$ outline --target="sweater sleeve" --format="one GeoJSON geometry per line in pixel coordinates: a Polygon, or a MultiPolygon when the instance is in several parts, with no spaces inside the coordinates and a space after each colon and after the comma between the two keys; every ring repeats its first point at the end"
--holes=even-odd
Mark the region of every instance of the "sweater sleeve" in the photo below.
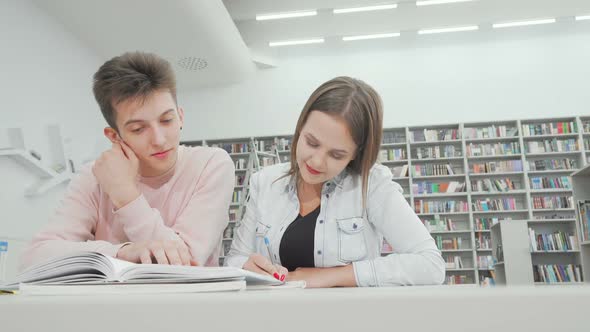
{"type": "Polygon", "coordinates": [[[99,192],[98,185],[92,173],[91,165],[82,168],[79,174],[72,179],[59,206],[45,228],[33,237],[32,241],[26,246],[20,258],[19,270],[24,269],[34,264],[42,262],[48,259],[80,251],[95,251],[110,256],[115,256],[123,243],[115,244],[105,241],[95,240],[95,231],[98,220],[98,198],[99,192]]]}

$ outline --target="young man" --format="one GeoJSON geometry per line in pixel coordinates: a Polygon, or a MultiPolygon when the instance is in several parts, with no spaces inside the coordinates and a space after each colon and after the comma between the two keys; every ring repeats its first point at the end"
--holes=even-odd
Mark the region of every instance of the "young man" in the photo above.
{"type": "Polygon", "coordinates": [[[136,52],[115,57],[103,64],[94,76],[94,95],[108,126],[103,133],[112,143],[112,148],[101,155],[93,164],[86,166],[70,184],[65,197],[49,225],[34,238],[22,256],[21,269],[53,257],[78,251],[95,251],[132,262],[140,263],[218,265],[218,253],[223,231],[228,221],[227,214],[233,191],[234,167],[232,160],[224,150],[216,148],[179,146],[179,142],[184,116],[183,108],[177,106],[175,76],[169,62],[153,54],[136,52]]]}

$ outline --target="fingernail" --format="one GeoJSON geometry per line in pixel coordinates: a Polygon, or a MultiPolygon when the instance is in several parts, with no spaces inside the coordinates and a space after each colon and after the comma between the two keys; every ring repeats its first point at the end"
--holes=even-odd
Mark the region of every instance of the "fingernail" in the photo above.
{"type": "Polygon", "coordinates": [[[275,278],[279,280],[280,279],[279,274],[275,272],[273,275],[275,278]]]}
{"type": "Polygon", "coordinates": [[[285,275],[281,275],[280,280],[280,281],[284,281],[285,279],[285,275]]]}

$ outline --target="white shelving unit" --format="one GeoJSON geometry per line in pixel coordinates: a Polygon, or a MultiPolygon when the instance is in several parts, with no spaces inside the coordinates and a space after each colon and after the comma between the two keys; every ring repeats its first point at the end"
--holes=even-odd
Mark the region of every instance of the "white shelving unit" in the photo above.
{"type": "MultiPolygon", "coordinates": [[[[497,121],[474,123],[459,123],[443,125],[385,128],[381,150],[386,150],[380,156],[380,162],[392,169],[395,181],[403,187],[405,200],[416,210],[418,201],[439,202],[460,202],[467,207],[462,211],[423,211],[417,214],[425,222],[450,219],[455,226],[454,230],[432,229],[433,237],[439,236],[444,240],[462,239],[460,248],[453,250],[443,250],[443,258],[449,259],[460,256],[463,267],[448,267],[447,272],[447,283],[478,283],[481,279],[492,276],[494,270],[489,227],[493,220],[527,220],[527,226],[539,231],[553,232],[559,230],[575,233],[575,212],[574,207],[542,209],[534,208],[534,197],[555,196],[572,197],[571,188],[547,189],[531,189],[531,178],[536,177],[554,178],[568,175],[587,164],[590,157],[590,146],[584,146],[583,139],[590,139],[590,117],[568,117],[561,118],[497,121]],[[528,152],[529,142],[550,142],[554,140],[576,140],[579,148],[574,151],[542,152],[528,152]],[[575,123],[576,130],[571,133],[563,133],[532,135],[524,130],[525,126],[560,122],[575,123]],[[414,192],[412,188],[425,182],[435,184],[448,183],[452,181],[465,183],[465,189],[460,192],[431,194],[414,192]],[[472,182],[488,180],[510,180],[514,185],[514,190],[492,192],[472,189],[472,182]],[[521,167],[517,170],[500,169],[493,172],[475,172],[474,165],[499,165],[506,162],[519,163],[521,167]],[[417,174],[415,166],[426,168],[438,165],[451,165],[454,174],[417,174]],[[512,209],[479,211],[476,207],[485,200],[512,203],[512,209]],[[543,162],[551,160],[558,161],[571,160],[566,168],[549,169],[543,162]],[[467,153],[475,147],[495,152],[493,156],[483,153],[467,153]],[[534,161],[542,162],[535,166],[534,161]],[[478,248],[482,244],[488,247],[478,248]]],[[[533,264],[578,264],[584,250],[545,254],[529,254],[533,264]]],[[[256,141],[292,140],[292,136],[285,135],[223,140],[227,142],[256,141]]],[[[285,162],[291,151],[279,151],[280,161],[285,162]]],[[[382,254],[388,254],[392,249],[385,243],[382,254]]],[[[199,141],[203,145],[210,145],[208,141],[199,141]]],[[[241,169],[235,174],[245,174],[241,169]]]]}
{"type": "Polygon", "coordinates": [[[22,128],[12,128],[6,129],[8,140],[8,147],[4,148],[0,148],[0,157],[10,158],[27,170],[35,174],[40,179],[35,184],[25,189],[24,196],[35,196],[43,194],[52,188],[66,181],[70,180],[72,175],[66,161],[67,159],[64,152],[63,141],[59,125],[51,125],[47,127],[47,137],[50,151],[49,156],[45,159],[40,160],[36,158],[29,151],[29,147],[25,144],[25,140],[22,128]]]}
{"type": "MultiPolygon", "coordinates": [[[[580,250],[581,258],[582,274],[586,283],[590,282],[589,275],[590,277],[590,240],[583,235],[582,223],[586,223],[586,227],[590,226],[587,220],[580,215],[580,211],[576,212],[577,222],[577,229],[579,236],[580,250]]],[[[573,174],[572,173],[574,202],[576,203],[585,201],[590,202],[590,166],[587,166],[573,174]]]]}

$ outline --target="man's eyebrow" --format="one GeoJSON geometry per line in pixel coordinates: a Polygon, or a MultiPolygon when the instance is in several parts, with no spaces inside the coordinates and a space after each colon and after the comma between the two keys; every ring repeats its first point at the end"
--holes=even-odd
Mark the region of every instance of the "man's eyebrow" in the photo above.
{"type": "MultiPolygon", "coordinates": [[[[138,123],[145,122],[145,120],[137,119],[130,119],[123,125],[126,126],[133,123],[138,123]]],[[[160,114],[160,117],[169,113],[173,111],[175,111],[175,109],[170,109],[160,114]]]]}

